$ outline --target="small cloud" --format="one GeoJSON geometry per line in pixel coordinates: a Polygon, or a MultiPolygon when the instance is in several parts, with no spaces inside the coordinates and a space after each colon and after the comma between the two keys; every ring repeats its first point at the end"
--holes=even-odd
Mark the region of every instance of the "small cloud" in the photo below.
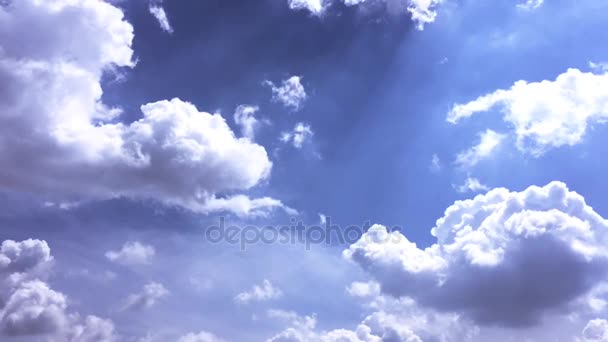
{"type": "Polygon", "coordinates": [[[473,177],[469,177],[465,180],[464,184],[458,186],[454,186],[455,190],[460,193],[475,192],[473,193],[487,191],[490,189],[485,185],[481,184],[479,180],[473,177]]]}
{"type": "Polygon", "coordinates": [[[530,11],[540,8],[544,2],[544,0],[524,0],[524,1],[516,5],[516,6],[519,10],[530,11]]]}
{"type": "Polygon", "coordinates": [[[234,120],[237,125],[240,126],[242,136],[247,138],[253,141],[255,136],[255,130],[259,127],[260,121],[256,119],[254,115],[259,111],[259,106],[243,105],[239,105],[236,109],[234,116],[234,120]]]}
{"type": "Polygon", "coordinates": [[[327,222],[327,216],[321,213],[318,214],[319,218],[319,222],[321,225],[325,225],[327,222]]]}
{"type": "Polygon", "coordinates": [[[106,258],[113,262],[115,262],[119,264],[132,266],[135,265],[149,264],[151,260],[155,255],[155,251],[154,247],[149,245],[145,245],[139,242],[135,241],[136,242],[126,242],[119,251],[109,251],[105,253],[106,258]]]}
{"type": "Polygon", "coordinates": [[[433,154],[431,161],[430,168],[431,172],[435,172],[435,173],[440,171],[442,167],[440,158],[439,157],[437,154],[433,154]]]}
{"type": "Polygon", "coordinates": [[[303,85],[302,85],[300,76],[293,76],[288,79],[283,80],[280,86],[276,86],[272,81],[265,81],[264,84],[270,86],[272,91],[272,101],[280,103],[285,107],[290,108],[294,111],[298,111],[302,108],[303,104],[307,98],[307,95],[303,85]]]}
{"type": "Polygon", "coordinates": [[[285,143],[291,143],[296,149],[301,149],[306,142],[311,140],[314,134],[314,133],[309,125],[304,123],[297,123],[292,131],[287,132],[283,132],[280,137],[280,140],[285,143]]]}
{"type": "Polygon", "coordinates": [[[242,304],[246,304],[250,302],[257,301],[266,301],[280,298],[284,294],[280,288],[273,286],[271,282],[265,279],[261,286],[255,284],[252,289],[248,291],[240,293],[234,298],[235,302],[242,304]]]}
{"type": "Polygon", "coordinates": [[[178,342],[223,342],[225,341],[216,336],[210,333],[205,331],[202,331],[198,333],[190,333],[181,337],[176,341],[178,342]]]}
{"type": "Polygon", "coordinates": [[[169,33],[173,33],[173,29],[169,21],[165,11],[162,5],[162,0],[150,0],[149,11],[158,21],[161,27],[165,32],[169,33]]]}
{"type": "Polygon", "coordinates": [[[146,309],[150,308],[156,304],[160,299],[164,298],[171,293],[161,284],[156,282],[150,282],[144,286],[141,292],[134,294],[129,296],[123,310],[135,310],[146,309]]]}
{"type": "Polygon", "coordinates": [[[455,164],[460,167],[465,168],[469,168],[475,166],[482,160],[489,158],[497,149],[505,137],[506,136],[489,129],[487,130],[479,134],[480,140],[478,144],[465,151],[459,153],[456,157],[455,164]]]}

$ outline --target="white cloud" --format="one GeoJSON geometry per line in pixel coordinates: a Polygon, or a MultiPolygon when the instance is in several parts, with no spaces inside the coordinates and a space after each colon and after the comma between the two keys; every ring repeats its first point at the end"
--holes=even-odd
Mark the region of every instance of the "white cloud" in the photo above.
{"type": "Polygon", "coordinates": [[[582,72],[577,69],[570,69],[564,73],[558,76],[555,81],[545,81],[529,83],[525,81],[518,81],[509,89],[496,91],[478,98],[468,103],[455,105],[446,118],[449,122],[456,123],[477,113],[489,111],[498,106],[503,114],[503,119],[513,127],[517,146],[520,151],[536,156],[540,156],[549,149],[566,145],[571,146],[580,143],[585,135],[589,125],[604,123],[608,115],[608,72],[598,74],[582,72]]]}
{"type": "Polygon", "coordinates": [[[160,26],[165,32],[169,33],[173,33],[173,29],[169,21],[165,11],[162,5],[162,0],[150,0],[149,11],[158,21],[160,26]]]}
{"type": "Polygon", "coordinates": [[[272,94],[272,100],[279,103],[295,111],[299,111],[302,107],[307,98],[307,95],[303,85],[302,85],[300,76],[292,76],[289,78],[282,81],[280,86],[276,86],[272,81],[265,81],[264,83],[271,87],[272,94]]]}
{"type": "Polygon", "coordinates": [[[325,225],[327,222],[327,216],[321,213],[318,214],[319,218],[319,222],[321,225],[325,225]]]}
{"type": "Polygon", "coordinates": [[[109,251],[105,253],[106,258],[114,262],[125,265],[129,265],[133,266],[136,265],[149,264],[151,260],[155,255],[155,250],[153,246],[143,244],[137,241],[132,242],[127,242],[123,245],[121,249],[117,251],[109,251]]]}
{"type": "Polygon", "coordinates": [[[202,213],[213,211],[232,211],[241,216],[263,214],[274,208],[284,207],[280,201],[268,198],[252,199],[238,193],[259,184],[269,177],[272,164],[264,148],[246,139],[237,138],[221,116],[198,111],[194,105],[179,99],[146,104],[141,107],[143,117],[128,125],[115,120],[122,111],[102,104],[100,78],[109,68],[133,66],[131,44],[134,29],[125,20],[121,10],[104,1],[96,0],[73,1],[69,0],[46,1],[24,0],[11,3],[10,10],[0,5],[0,40],[3,44],[0,60],[0,75],[7,85],[0,90],[0,130],[0,188],[36,192],[50,202],[55,202],[122,197],[155,199],[167,205],[178,205],[202,213]],[[37,41],[45,44],[27,45],[21,41],[37,41]]]}
{"type": "Polygon", "coordinates": [[[437,8],[444,0],[287,0],[291,9],[298,10],[306,9],[316,16],[320,16],[324,14],[325,10],[335,1],[342,1],[345,5],[350,6],[362,5],[374,3],[382,2],[385,7],[387,12],[393,15],[397,15],[403,13],[409,13],[418,30],[423,30],[425,25],[434,22],[437,16],[437,8]]]}
{"type": "Polygon", "coordinates": [[[223,340],[212,334],[208,332],[202,331],[201,332],[194,334],[196,333],[190,333],[179,338],[177,342],[223,342],[223,340]]]}
{"type": "Polygon", "coordinates": [[[242,136],[247,138],[253,141],[255,137],[255,132],[258,127],[260,123],[254,116],[259,110],[258,106],[241,105],[236,108],[234,115],[234,120],[236,124],[240,126],[242,136]]]}
{"type": "Polygon", "coordinates": [[[588,322],[583,331],[583,341],[588,342],[608,342],[608,321],[604,319],[593,319],[588,322]]]}
{"type": "Polygon", "coordinates": [[[479,134],[480,140],[478,144],[465,151],[459,153],[456,157],[455,164],[460,167],[465,168],[470,168],[478,164],[479,162],[492,156],[505,137],[506,136],[489,129],[479,134]]]}
{"type": "Polygon", "coordinates": [[[281,289],[275,286],[268,280],[264,280],[262,285],[254,285],[251,290],[244,292],[238,294],[234,299],[237,303],[246,304],[252,302],[267,301],[277,299],[283,296],[283,293],[281,289]]]}
{"type": "Polygon", "coordinates": [[[65,312],[67,306],[66,297],[62,294],[52,290],[44,282],[37,280],[21,283],[10,296],[4,305],[1,312],[1,330],[5,335],[13,336],[34,335],[55,333],[66,328],[68,319],[65,312]]]}
{"type": "Polygon", "coordinates": [[[311,140],[314,135],[314,133],[309,125],[301,122],[296,124],[293,130],[288,132],[283,132],[280,137],[280,140],[285,143],[291,143],[296,149],[301,149],[305,143],[311,140]]]}
{"type": "Polygon", "coordinates": [[[474,192],[479,192],[488,191],[489,189],[487,186],[482,184],[477,178],[471,177],[467,177],[465,180],[464,184],[455,187],[456,190],[461,193],[474,192]]]}
{"type": "Polygon", "coordinates": [[[387,300],[353,329],[336,329],[328,331],[322,331],[317,328],[318,319],[317,315],[301,316],[294,312],[273,309],[268,311],[268,317],[281,320],[289,324],[287,328],[266,341],[268,342],[370,342],[393,341],[411,342],[434,341],[446,342],[451,341],[469,341],[477,332],[476,327],[463,323],[456,315],[430,313],[419,308],[411,301],[395,301],[387,300]]]}
{"type": "Polygon", "coordinates": [[[441,161],[438,155],[437,154],[433,154],[431,161],[430,168],[431,172],[439,172],[441,169],[442,168],[441,161]]]}
{"type": "Polygon", "coordinates": [[[41,340],[77,342],[111,342],[115,339],[113,322],[92,315],[82,320],[78,314],[69,312],[67,296],[54,290],[40,278],[47,276],[54,259],[50,253],[50,249],[46,241],[30,239],[18,242],[10,240],[3,241],[0,248],[0,336],[29,337],[37,341],[41,340]]]}
{"type": "Polygon", "coordinates": [[[545,0],[524,0],[515,6],[520,10],[529,11],[534,10],[539,8],[543,5],[544,1],[545,0]]]}
{"type": "Polygon", "coordinates": [[[438,239],[434,245],[421,249],[398,232],[388,232],[384,226],[375,225],[357,242],[344,252],[346,258],[358,264],[379,282],[383,293],[398,297],[410,297],[422,306],[442,311],[460,314],[482,324],[498,324],[509,327],[535,325],[549,313],[558,311],[570,306],[586,306],[589,294],[606,280],[608,275],[608,252],[605,247],[608,240],[608,222],[586,204],[583,197],[568,190],[564,183],[554,182],[544,187],[531,187],[521,192],[512,192],[502,188],[492,190],[471,200],[458,201],[446,210],[444,217],[438,220],[431,232],[438,239]]]}
{"type": "Polygon", "coordinates": [[[168,296],[171,293],[160,283],[154,282],[150,282],[144,286],[141,292],[133,294],[128,297],[125,305],[123,310],[135,310],[148,309],[155,305],[158,301],[168,296]]]}
{"type": "Polygon", "coordinates": [[[115,333],[115,328],[112,321],[94,316],[87,316],[82,323],[79,323],[73,326],[72,331],[68,336],[68,342],[111,342],[117,340],[115,333]]]}
{"type": "Polygon", "coordinates": [[[318,16],[322,15],[328,5],[328,0],[288,0],[289,7],[293,10],[307,10],[313,14],[318,16]]]}

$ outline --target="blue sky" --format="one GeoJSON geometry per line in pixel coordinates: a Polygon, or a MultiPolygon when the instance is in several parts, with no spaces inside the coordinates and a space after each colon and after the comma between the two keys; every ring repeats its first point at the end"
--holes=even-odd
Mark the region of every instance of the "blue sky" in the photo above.
{"type": "Polygon", "coordinates": [[[608,52],[606,45],[608,3],[600,0],[494,0],[262,0],[258,1],[84,0],[0,0],[0,325],[0,341],[102,342],[337,341],[608,341],[608,204],[604,148],[608,142],[608,52]],[[328,227],[334,233],[355,231],[343,241],[313,242],[328,227]],[[221,222],[234,229],[236,242],[224,235],[217,241],[209,234],[221,222]],[[297,222],[304,227],[303,238],[282,244],[278,239],[298,237],[297,222]]]}

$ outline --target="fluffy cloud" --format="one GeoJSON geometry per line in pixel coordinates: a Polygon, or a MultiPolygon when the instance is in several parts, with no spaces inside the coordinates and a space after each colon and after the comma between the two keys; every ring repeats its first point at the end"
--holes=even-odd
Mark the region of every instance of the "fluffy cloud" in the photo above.
{"type": "Polygon", "coordinates": [[[279,298],[284,294],[280,288],[276,287],[268,280],[264,280],[262,286],[254,285],[252,289],[248,291],[240,293],[234,298],[237,303],[246,304],[253,301],[266,301],[275,299],[279,298]]]}
{"type": "Polygon", "coordinates": [[[163,30],[168,33],[173,33],[173,29],[169,21],[165,11],[162,5],[162,0],[151,0],[149,6],[149,11],[157,20],[160,26],[163,30]]]}
{"type": "Polygon", "coordinates": [[[194,334],[196,333],[190,333],[179,338],[177,342],[223,342],[223,340],[208,332],[202,331],[201,332],[194,334]]]}
{"type": "Polygon", "coordinates": [[[52,290],[42,281],[36,280],[22,283],[15,290],[8,299],[2,310],[1,321],[1,331],[5,334],[11,336],[33,335],[54,333],[65,329],[68,320],[65,311],[67,307],[66,297],[62,294],[52,290]]]}
{"type": "Polygon", "coordinates": [[[52,289],[48,284],[37,277],[45,275],[41,270],[48,271],[53,259],[48,245],[45,241],[31,239],[19,242],[7,240],[2,243],[0,249],[0,316],[0,336],[34,336],[41,338],[46,335],[51,341],[87,342],[109,342],[115,339],[113,322],[94,316],[88,316],[82,321],[77,313],[69,313],[68,300],[65,295],[52,289]]]}
{"type": "Polygon", "coordinates": [[[282,81],[280,86],[275,85],[272,81],[267,81],[263,82],[270,87],[272,92],[272,100],[276,102],[280,103],[286,107],[296,111],[300,110],[307,98],[307,95],[303,85],[302,85],[300,76],[292,76],[289,78],[282,81]]]}
{"type": "MultiPolygon", "coordinates": [[[[301,316],[294,312],[270,309],[267,316],[286,322],[289,327],[267,340],[267,342],[377,342],[386,341],[409,342],[436,341],[440,342],[457,341],[468,341],[478,333],[476,328],[461,321],[457,315],[431,313],[420,309],[410,300],[382,300],[380,295],[378,299],[383,302],[376,307],[377,311],[369,315],[353,329],[336,329],[328,331],[321,331],[317,329],[318,320],[317,315],[301,316]]],[[[370,294],[370,296],[377,296],[377,294],[370,294]]]]}
{"type": "Polygon", "coordinates": [[[305,143],[309,141],[313,137],[314,133],[309,125],[301,122],[296,124],[292,131],[284,132],[280,135],[280,140],[285,143],[291,143],[296,149],[301,149],[305,143]]]}
{"type": "Polygon", "coordinates": [[[465,151],[459,153],[456,157],[455,164],[460,167],[465,168],[470,168],[476,165],[481,161],[492,156],[505,137],[506,136],[489,129],[479,134],[480,140],[478,144],[465,151]]]}
{"type": "Polygon", "coordinates": [[[68,341],[73,342],[111,342],[116,340],[117,338],[114,331],[115,329],[114,325],[112,321],[94,316],[87,316],[84,321],[84,322],[74,325],[72,331],[69,335],[68,341]]]}
{"type": "Polygon", "coordinates": [[[434,22],[437,16],[436,9],[444,0],[287,0],[291,9],[298,10],[304,9],[309,11],[313,14],[319,16],[323,15],[326,9],[335,1],[341,1],[348,6],[353,6],[357,5],[361,6],[380,3],[386,7],[387,12],[393,15],[397,15],[401,13],[409,13],[418,30],[422,30],[426,24],[434,22]]]}
{"type": "Polygon", "coordinates": [[[141,292],[130,295],[127,300],[126,304],[124,307],[125,310],[135,310],[146,309],[150,308],[156,304],[160,299],[167,297],[170,293],[162,284],[155,282],[150,282],[144,286],[141,292]]]}
{"type": "Polygon", "coordinates": [[[149,264],[154,256],[155,254],[155,250],[153,246],[141,244],[140,242],[137,241],[133,242],[127,242],[123,245],[121,249],[117,251],[109,251],[105,253],[106,258],[114,262],[125,265],[134,265],[149,264]]]}
{"type": "Polygon", "coordinates": [[[283,204],[271,198],[251,199],[235,192],[246,190],[269,178],[272,165],[264,148],[246,139],[237,138],[220,115],[200,112],[190,103],[177,99],[146,104],[141,107],[143,117],[128,125],[116,120],[122,111],[117,108],[110,108],[101,102],[102,91],[100,80],[105,71],[112,68],[133,66],[131,45],[134,28],[124,20],[122,11],[106,2],[98,0],[64,0],[46,1],[22,0],[0,7],[0,76],[6,85],[0,89],[0,171],[0,188],[37,192],[52,200],[106,199],[122,196],[132,198],[152,198],[170,205],[176,205],[204,213],[212,211],[233,211],[240,215],[260,215],[283,204]],[[22,44],[23,41],[44,42],[39,44],[22,44]]]}
{"type": "Polygon", "coordinates": [[[234,114],[234,120],[237,125],[240,126],[242,136],[247,138],[253,141],[255,136],[255,131],[258,127],[260,123],[254,116],[259,110],[259,106],[239,105],[234,114]]]}
{"type": "Polygon", "coordinates": [[[482,184],[477,178],[471,177],[467,177],[465,180],[464,184],[455,187],[456,190],[461,193],[474,192],[480,192],[490,190],[487,186],[482,184]]]}
{"type": "Polygon", "coordinates": [[[605,123],[608,113],[608,73],[604,71],[597,73],[583,72],[577,69],[570,69],[553,80],[529,83],[525,81],[518,81],[509,89],[496,91],[464,104],[456,104],[449,113],[447,118],[449,122],[456,123],[477,113],[487,112],[497,107],[501,110],[504,120],[512,126],[516,141],[517,148],[521,151],[536,156],[541,155],[549,149],[566,145],[571,146],[580,143],[587,131],[588,125],[605,123]]]}
{"type": "Polygon", "coordinates": [[[525,326],[537,324],[548,314],[565,308],[570,305],[580,305],[592,291],[606,280],[608,275],[608,252],[605,247],[608,240],[608,222],[587,205],[583,197],[568,190],[564,183],[554,182],[542,187],[531,187],[521,192],[512,192],[502,188],[492,190],[471,200],[458,201],[446,210],[445,216],[438,220],[431,233],[437,238],[437,243],[425,249],[420,249],[399,232],[388,232],[384,226],[375,225],[357,242],[344,252],[345,257],[355,262],[377,279],[381,286],[382,292],[397,297],[411,297],[421,306],[445,312],[460,313],[480,324],[498,324],[506,326],[525,326]]]}

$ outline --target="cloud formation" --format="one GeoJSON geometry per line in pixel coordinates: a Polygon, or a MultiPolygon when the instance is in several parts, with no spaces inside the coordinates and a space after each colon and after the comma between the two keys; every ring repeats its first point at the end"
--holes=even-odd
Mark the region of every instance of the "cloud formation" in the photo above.
{"type": "Polygon", "coordinates": [[[124,307],[125,310],[135,310],[148,309],[155,305],[158,301],[168,296],[171,293],[160,283],[154,282],[150,282],[144,286],[141,292],[133,294],[129,296],[126,303],[124,307]]]}
{"type": "Polygon", "coordinates": [[[77,313],[69,312],[67,296],[52,289],[42,278],[46,277],[53,261],[47,241],[30,239],[18,242],[10,240],[3,241],[0,247],[0,336],[21,337],[31,337],[39,340],[45,337],[53,341],[84,342],[112,342],[115,338],[113,322],[94,316],[88,316],[82,320],[77,313]]]}
{"type": "Polygon", "coordinates": [[[131,242],[131,241],[125,243],[120,250],[116,251],[109,251],[105,253],[106,258],[113,262],[125,265],[135,266],[136,265],[149,264],[151,260],[155,255],[155,248],[152,246],[143,244],[137,241],[131,242]]]}
{"type": "Polygon", "coordinates": [[[465,151],[460,152],[456,157],[455,164],[459,167],[466,168],[470,168],[478,164],[479,162],[492,156],[506,136],[489,129],[487,130],[479,134],[480,139],[478,144],[465,151]]]}
{"type": "Polygon", "coordinates": [[[385,7],[387,12],[392,15],[398,15],[402,13],[409,13],[411,20],[415,23],[418,30],[423,30],[425,25],[434,22],[437,16],[437,8],[444,0],[288,0],[289,7],[294,10],[307,10],[317,16],[322,16],[333,2],[340,1],[349,6],[358,6],[375,5],[380,4],[385,7]]]}
{"type": "Polygon", "coordinates": [[[162,30],[168,33],[173,33],[173,29],[169,21],[165,11],[162,5],[162,0],[151,0],[149,6],[149,11],[157,20],[162,30]]]}
{"type": "Polygon", "coordinates": [[[263,82],[270,87],[272,92],[272,100],[294,111],[299,111],[302,107],[308,96],[307,95],[303,85],[302,85],[300,76],[291,76],[291,77],[281,82],[281,85],[276,85],[270,81],[263,82]]]}
{"type": "Polygon", "coordinates": [[[309,125],[301,122],[296,124],[293,130],[281,133],[280,140],[284,143],[289,143],[297,149],[301,149],[305,143],[311,140],[314,135],[314,133],[309,125]]]}
{"type": "Polygon", "coordinates": [[[608,240],[608,222],[587,205],[583,197],[569,190],[564,183],[554,182],[542,187],[533,186],[521,192],[512,192],[503,188],[494,189],[473,199],[454,203],[431,231],[438,241],[428,248],[420,249],[399,232],[390,232],[383,226],[375,225],[357,242],[344,252],[346,258],[358,264],[375,278],[381,286],[382,292],[397,297],[410,297],[420,305],[440,311],[460,313],[482,325],[495,324],[506,326],[528,326],[537,324],[549,313],[563,309],[577,301],[585,302],[586,297],[608,277],[608,253],[605,247],[608,240]]]}
{"type": "Polygon", "coordinates": [[[234,298],[237,303],[246,304],[252,302],[268,301],[270,300],[277,299],[283,296],[283,293],[281,289],[275,286],[268,280],[264,280],[262,285],[254,285],[251,290],[240,293],[234,298]]]}
{"type": "Polygon", "coordinates": [[[471,177],[467,177],[464,182],[464,184],[457,186],[455,186],[456,191],[461,192],[459,193],[476,192],[488,191],[489,189],[486,185],[482,184],[477,178],[471,177]]]}
{"type": "MultiPolygon", "coordinates": [[[[251,199],[237,192],[252,188],[269,177],[272,164],[264,148],[244,138],[237,138],[221,116],[198,111],[194,105],[179,99],[165,100],[142,105],[142,118],[129,124],[116,121],[122,111],[118,108],[110,108],[101,102],[102,91],[100,80],[105,71],[113,68],[134,66],[132,55],[133,28],[124,18],[122,11],[106,2],[98,0],[68,0],[46,1],[25,0],[13,2],[10,6],[0,6],[0,40],[4,42],[0,54],[0,76],[6,86],[0,88],[0,172],[0,188],[34,192],[53,200],[105,199],[119,197],[155,199],[168,205],[178,205],[202,213],[214,211],[232,211],[241,216],[266,214],[270,209],[284,206],[280,201],[269,198],[251,199]],[[45,44],[22,44],[22,41],[37,41],[45,44]]],[[[299,105],[296,86],[296,96],[292,103],[299,105]]],[[[289,98],[290,91],[277,96],[289,98]]]]}
{"type": "Polygon", "coordinates": [[[253,141],[255,137],[255,130],[259,127],[260,121],[254,116],[259,110],[259,106],[241,105],[236,108],[234,115],[234,120],[237,125],[241,127],[241,135],[253,141]]]}
{"type": "Polygon", "coordinates": [[[456,104],[448,114],[447,120],[455,124],[478,113],[488,112],[495,108],[499,109],[503,116],[503,120],[511,126],[516,140],[516,146],[520,151],[536,156],[540,156],[550,149],[565,146],[572,146],[580,143],[585,135],[590,125],[605,123],[608,113],[608,73],[603,70],[597,73],[583,72],[577,69],[569,69],[564,73],[560,74],[554,81],[545,80],[540,82],[517,81],[510,89],[500,89],[464,104],[456,104]]]}

